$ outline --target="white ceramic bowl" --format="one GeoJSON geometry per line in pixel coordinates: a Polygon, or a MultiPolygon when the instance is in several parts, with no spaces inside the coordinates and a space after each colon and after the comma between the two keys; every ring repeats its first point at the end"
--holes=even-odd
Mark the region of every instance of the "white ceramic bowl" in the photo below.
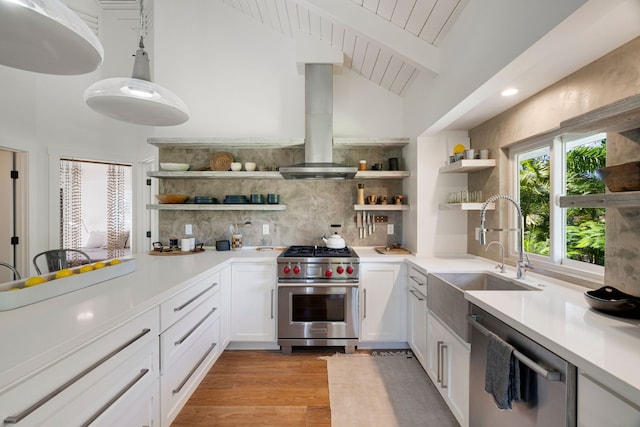
{"type": "Polygon", "coordinates": [[[169,171],[185,171],[189,170],[190,166],[189,164],[177,163],[160,163],[160,167],[162,170],[169,171]]]}
{"type": "Polygon", "coordinates": [[[256,163],[252,162],[245,162],[244,166],[246,171],[255,171],[256,169],[256,163]]]}
{"type": "Polygon", "coordinates": [[[241,171],[242,169],[242,163],[238,162],[232,162],[230,166],[231,170],[234,171],[241,171]]]}

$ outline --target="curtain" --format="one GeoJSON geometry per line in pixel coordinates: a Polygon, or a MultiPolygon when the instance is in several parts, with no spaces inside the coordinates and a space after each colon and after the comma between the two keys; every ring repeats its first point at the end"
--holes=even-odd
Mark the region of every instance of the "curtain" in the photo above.
{"type": "MultiPolygon", "coordinates": [[[[80,249],[82,242],[82,170],[81,163],[73,160],[61,160],[60,167],[60,248],[71,249],[80,249]]],[[[77,261],[77,254],[73,254],[75,258],[77,261]]]]}
{"type": "Polygon", "coordinates": [[[107,172],[107,257],[110,259],[120,257],[125,255],[125,247],[128,234],[125,230],[125,190],[125,171],[124,166],[119,165],[109,164],[107,172]]]}

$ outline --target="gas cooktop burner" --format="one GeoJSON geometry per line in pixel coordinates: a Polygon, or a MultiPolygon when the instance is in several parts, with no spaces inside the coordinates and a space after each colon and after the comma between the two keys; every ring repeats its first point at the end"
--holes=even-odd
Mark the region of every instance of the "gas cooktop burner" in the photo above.
{"type": "Polygon", "coordinates": [[[324,246],[291,246],[281,255],[284,257],[353,257],[353,252],[349,248],[335,249],[324,246]]]}

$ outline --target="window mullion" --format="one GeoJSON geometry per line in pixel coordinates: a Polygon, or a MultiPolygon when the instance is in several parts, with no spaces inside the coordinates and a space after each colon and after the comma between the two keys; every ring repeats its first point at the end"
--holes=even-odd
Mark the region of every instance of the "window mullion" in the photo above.
{"type": "Polygon", "coordinates": [[[551,144],[550,163],[550,237],[550,258],[552,262],[557,264],[562,262],[565,257],[566,240],[565,221],[566,212],[556,202],[558,197],[566,192],[566,162],[564,144],[560,138],[556,137],[551,144]]]}

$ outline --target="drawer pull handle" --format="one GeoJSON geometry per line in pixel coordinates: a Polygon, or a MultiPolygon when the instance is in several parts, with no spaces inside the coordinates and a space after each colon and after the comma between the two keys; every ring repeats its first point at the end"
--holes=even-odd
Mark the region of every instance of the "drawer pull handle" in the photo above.
{"type": "Polygon", "coordinates": [[[16,415],[7,417],[3,420],[5,424],[15,424],[19,422],[75,383],[82,378],[133,343],[138,340],[151,331],[150,329],[145,328],[138,334],[81,372],[51,392],[35,403],[16,415]]]}
{"type": "Polygon", "coordinates": [[[366,319],[367,315],[367,304],[366,289],[363,289],[363,319],[366,319]]]}
{"type": "Polygon", "coordinates": [[[444,342],[440,348],[441,380],[441,388],[448,388],[448,378],[447,379],[447,383],[445,383],[445,378],[448,377],[448,366],[447,366],[445,370],[445,363],[448,363],[448,347],[444,342]],[[447,357],[445,357],[445,350],[447,354],[447,357]]]}
{"type": "Polygon", "coordinates": [[[272,319],[274,319],[275,315],[274,314],[274,294],[275,290],[273,289],[271,289],[271,300],[270,317],[272,319]]]}
{"type": "Polygon", "coordinates": [[[445,343],[442,341],[437,341],[437,381],[438,383],[442,383],[442,375],[443,377],[442,368],[442,363],[441,359],[442,353],[442,347],[445,343]]]}
{"type": "Polygon", "coordinates": [[[180,306],[173,309],[174,312],[178,312],[182,310],[188,306],[210,290],[219,284],[215,281],[211,286],[207,288],[180,306]]]}
{"type": "Polygon", "coordinates": [[[127,384],[126,384],[124,388],[114,396],[103,406],[88,420],[82,424],[82,427],[88,426],[96,420],[103,413],[121,397],[126,393],[139,381],[149,372],[149,369],[142,369],[138,375],[127,384]]]}
{"type": "Polygon", "coordinates": [[[209,355],[213,350],[216,347],[216,343],[212,343],[212,344],[206,352],[200,359],[178,386],[178,387],[172,390],[172,394],[174,395],[180,392],[184,386],[199,367],[209,355]]]}
{"type": "Polygon", "coordinates": [[[424,286],[424,283],[422,281],[418,280],[419,278],[415,276],[411,275],[409,277],[420,286],[424,286]]]}
{"type": "Polygon", "coordinates": [[[421,295],[418,295],[414,290],[410,290],[409,292],[420,301],[423,301],[424,299],[423,297],[422,299],[421,295]]]}
{"type": "Polygon", "coordinates": [[[210,312],[205,315],[202,319],[187,332],[183,337],[176,341],[174,343],[175,346],[181,345],[187,338],[205,322],[217,309],[218,308],[213,308],[210,312]]]}

